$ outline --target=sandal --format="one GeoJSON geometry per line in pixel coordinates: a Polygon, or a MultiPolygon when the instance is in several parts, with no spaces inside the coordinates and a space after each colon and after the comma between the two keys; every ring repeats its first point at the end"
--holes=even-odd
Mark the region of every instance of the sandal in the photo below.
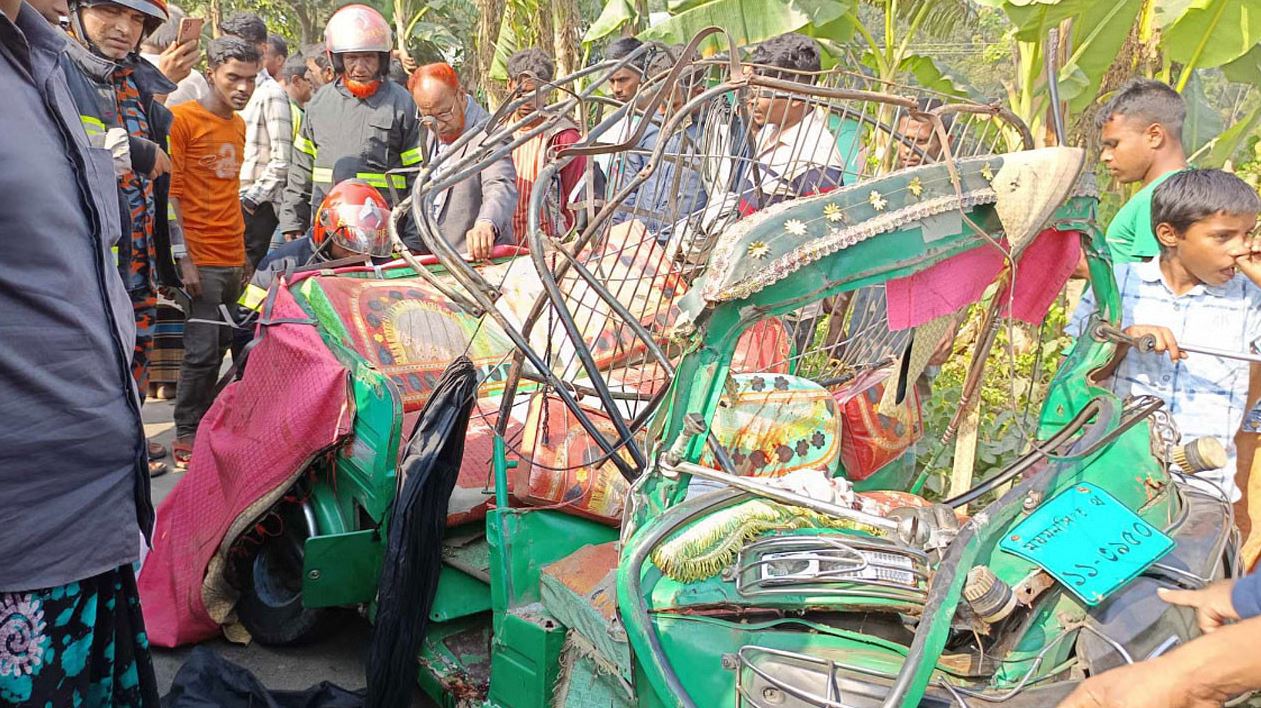
{"type": "Polygon", "coordinates": [[[176,470],[179,471],[186,471],[191,460],[193,449],[193,439],[179,439],[174,442],[171,448],[171,452],[176,470]]]}
{"type": "Polygon", "coordinates": [[[167,456],[167,449],[160,443],[150,440],[148,443],[148,455],[150,460],[161,460],[167,456]]]}
{"type": "Polygon", "coordinates": [[[169,467],[166,462],[150,460],[148,464],[150,479],[162,476],[169,472],[169,467]]]}

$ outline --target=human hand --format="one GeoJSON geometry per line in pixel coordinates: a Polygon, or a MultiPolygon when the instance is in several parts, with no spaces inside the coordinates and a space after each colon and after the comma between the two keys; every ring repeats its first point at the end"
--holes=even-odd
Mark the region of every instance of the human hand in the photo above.
{"type": "Polygon", "coordinates": [[[243,267],[240,284],[243,289],[251,281],[255,271],[255,268],[247,262],[243,267]]]}
{"type": "Polygon", "coordinates": [[[243,198],[240,201],[243,210],[246,214],[253,215],[256,209],[256,207],[250,203],[247,199],[243,198]]]}
{"type": "Polygon", "coordinates": [[[1133,325],[1123,330],[1126,335],[1136,340],[1150,336],[1155,343],[1150,350],[1156,353],[1167,353],[1172,363],[1187,357],[1186,353],[1181,351],[1171,330],[1163,326],[1149,325],[1133,325]]]}
{"type": "Polygon", "coordinates": [[[1248,237],[1247,241],[1248,251],[1235,257],[1236,269],[1255,284],[1261,287],[1261,234],[1257,234],[1248,237]]]}
{"type": "Polygon", "coordinates": [[[495,241],[495,229],[491,223],[484,221],[478,221],[465,235],[468,254],[471,260],[488,260],[491,256],[495,241]]]}
{"type": "Polygon", "coordinates": [[[155,179],[163,175],[171,172],[172,166],[171,158],[160,148],[156,148],[156,152],[153,167],[147,176],[150,179],[155,179]]]}
{"type": "Polygon", "coordinates": [[[193,66],[201,59],[197,40],[191,40],[180,45],[172,44],[160,54],[158,65],[160,71],[170,80],[175,83],[179,83],[191,73],[193,66]]]}
{"type": "Polygon", "coordinates": [[[1194,608],[1200,629],[1207,634],[1230,622],[1240,620],[1239,616],[1233,605],[1232,594],[1234,580],[1220,580],[1198,590],[1176,590],[1161,588],[1157,591],[1160,598],[1169,604],[1194,608]]]}
{"type": "Polygon", "coordinates": [[[190,257],[184,256],[177,260],[181,278],[185,290],[190,297],[199,297],[202,291],[199,272],[190,257]]]}
{"type": "Polygon", "coordinates": [[[1124,666],[1093,676],[1081,684],[1069,697],[1059,704],[1060,708],[1216,708],[1221,702],[1198,692],[1185,666],[1178,665],[1166,656],[1124,666]]]}

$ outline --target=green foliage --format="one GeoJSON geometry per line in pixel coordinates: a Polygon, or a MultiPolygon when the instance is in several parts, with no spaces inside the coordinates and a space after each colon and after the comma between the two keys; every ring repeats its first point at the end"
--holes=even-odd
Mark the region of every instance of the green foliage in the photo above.
{"type": "Polygon", "coordinates": [[[909,55],[899,65],[899,71],[911,74],[919,86],[947,95],[983,100],[982,95],[961,76],[943,63],[929,56],[923,55],[909,55]]]}
{"type": "Polygon", "coordinates": [[[1189,0],[1184,12],[1163,29],[1161,44],[1168,59],[1188,67],[1200,68],[1221,66],[1234,60],[1248,52],[1261,42],[1261,11],[1258,11],[1256,0],[1189,0]]]}
{"type": "MultiPolygon", "coordinates": [[[[1014,322],[1001,328],[988,358],[979,391],[981,410],[973,482],[979,482],[1000,471],[1027,450],[1029,438],[1036,430],[1041,407],[1051,380],[1073,339],[1063,332],[1067,322],[1066,300],[1062,297],[1051,307],[1041,329],[1014,322]]],[[[964,381],[986,304],[981,302],[970,309],[967,321],[955,343],[953,354],[931,381],[932,393],[923,405],[925,435],[915,449],[920,470],[929,471],[925,491],[930,497],[943,496],[948,488],[954,457],[954,442],[941,446],[940,437],[959,409],[964,381]]]]}
{"type": "MultiPolygon", "coordinates": [[[[738,45],[755,43],[786,32],[796,31],[810,24],[826,25],[835,21],[851,11],[852,5],[841,0],[710,0],[696,4],[639,34],[640,39],[651,39],[673,44],[685,43],[700,31],[708,27],[722,27],[732,35],[738,45]]],[[[711,52],[727,50],[726,44],[715,41],[702,46],[702,50],[711,52]]]]}
{"type": "Polygon", "coordinates": [[[599,42],[618,32],[624,26],[635,19],[635,6],[630,0],[611,0],[603,8],[601,12],[582,37],[582,43],[589,44],[599,42]]]}
{"type": "Polygon", "coordinates": [[[1206,93],[1204,79],[1197,76],[1190,81],[1183,93],[1187,109],[1187,118],[1184,124],[1183,135],[1183,144],[1189,155],[1198,150],[1219,135],[1223,128],[1223,116],[1211,103],[1206,93]]]}

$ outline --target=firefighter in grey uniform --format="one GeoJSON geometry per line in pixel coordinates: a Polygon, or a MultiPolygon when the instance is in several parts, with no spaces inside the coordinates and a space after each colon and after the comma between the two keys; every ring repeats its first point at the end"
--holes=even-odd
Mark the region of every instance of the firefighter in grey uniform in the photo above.
{"type": "Polygon", "coordinates": [[[402,175],[386,175],[387,170],[413,166],[421,162],[420,142],[421,126],[413,99],[403,87],[387,79],[392,41],[389,23],[374,9],[359,3],[340,8],[330,19],[325,31],[326,50],[338,76],[333,83],[324,87],[307,104],[305,118],[296,138],[278,226],[289,241],[303,234],[309,229],[311,215],[331,188],[335,166],[339,172],[368,182],[389,199],[390,183],[403,195],[410,189],[410,179],[402,175]]]}

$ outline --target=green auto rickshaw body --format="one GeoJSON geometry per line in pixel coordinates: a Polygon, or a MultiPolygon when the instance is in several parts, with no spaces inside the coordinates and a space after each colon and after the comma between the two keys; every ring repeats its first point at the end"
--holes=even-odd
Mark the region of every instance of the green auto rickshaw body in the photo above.
{"type": "MultiPolygon", "coordinates": [[[[689,475],[666,471],[661,462],[697,463],[707,444],[688,417],[706,429],[722,402],[736,341],[748,327],[829,297],[916,273],[971,249],[992,247],[1003,227],[989,184],[1003,156],[922,167],[828,194],[795,201],[745,220],[722,269],[714,269],[692,286],[675,337],[683,349],[666,396],[648,428],[649,467],[634,484],[621,530],[553,508],[521,506],[508,493],[514,456],[498,438],[485,492],[490,503],[484,517],[447,530],[440,582],[419,664],[419,684],[441,705],[824,705],[951,705],[967,692],[1010,698],[1007,705],[1048,705],[1064,695],[1085,667],[1095,671],[1164,649],[1195,634],[1191,613],[1153,604],[1155,586],[1231,572],[1229,514],[1217,500],[1185,491],[1171,481],[1154,432],[1151,402],[1123,402],[1090,379],[1115,354],[1115,344],[1082,336],[1054,377],[1041,417],[1038,439],[1049,440],[1071,429],[1050,460],[1031,452],[1030,471],[1000,498],[964,520],[952,542],[929,552],[862,524],[808,523],[751,534],[738,548],[739,560],[703,577],[671,578],[652,559],[662,544],[758,498],[745,491],[727,489],[689,496],[689,475]],[[1096,607],[1088,607],[1030,562],[998,548],[1007,529],[1058,492],[1081,482],[1095,483],[1178,543],[1159,572],[1144,574],[1096,607]],[[910,587],[865,593],[861,581],[806,583],[765,593],[747,574],[766,550],[843,546],[898,556],[913,572],[910,587]],[[1030,595],[1017,612],[982,641],[993,653],[969,651],[957,624],[967,572],[982,565],[1007,586],[1030,595]],[[904,209],[915,215],[852,240],[819,247],[771,278],[769,265],[792,250],[773,240],[792,220],[827,227],[802,242],[833,238],[828,205],[841,205],[858,225],[904,209]],[[943,206],[915,210],[905,186],[913,178],[940,186],[926,194],[943,206]],[[960,215],[951,231],[930,218],[942,213],[960,215]],[[754,242],[770,243],[770,255],[748,255],[754,242]]],[[[303,557],[302,600],[306,607],[364,606],[371,615],[397,477],[398,452],[406,436],[403,387],[357,350],[344,317],[330,306],[321,283],[328,278],[383,278],[419,282],[413,270],[312,273],[290,284],[297,302],[317,323],[323,341],[349,370],[354,402],[353,439],[313,473],[304,507],[312,530],[303,557]]],[[[1082,242],[1102,320],[1117,323],[1120,302],[1095,217],[1096,199],[1084,181],[1051,214],[1048,226],[1082,242]]],[[[858,491],[909,488],[908,467],[891,465],[854,485],[858,491]]]]}

